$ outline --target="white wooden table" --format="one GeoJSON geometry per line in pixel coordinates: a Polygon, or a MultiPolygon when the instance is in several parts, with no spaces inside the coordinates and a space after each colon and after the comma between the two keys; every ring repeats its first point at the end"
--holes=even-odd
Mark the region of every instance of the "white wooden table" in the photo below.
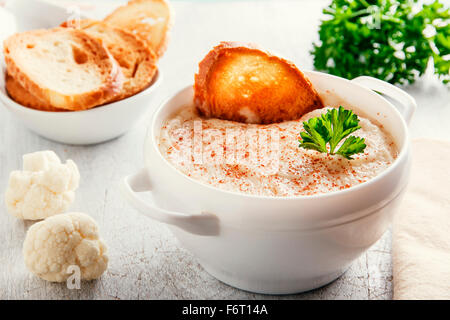
{"type": "MultiPolygon", "coordinates": [[[[157,98],[149,107],[149,113],[142,123],[121,138],[95,146],[72,146],[55,143],[42,138],[29,131],[0,104],[0,188],[2,195],[0,199],[0,299],[213,299],[255,299],[259,298],[292,299],[390,299],[392,294],[391,237],[389,230],[367,253],[362,255],[342,277],[325,287],[308,293],[286,296],[267,296],[249,293],[228,286],[215,279],[203,270],[192,255],[181,246],[164,225],[141,216],[126,203],[118,191],[118,184],[124,176],[135,171],[143,165],[142,148],[151,111],[169,94],[193,81],[193,77],[197,64],[210,48],[221,40],[253,41],[281,53],[296,62],[300,69],[312,69],[312,59],[309,54],[312,42],[317,36],[317,27],[322,7],[329,1],[304,1],[196,2],[173,2],[176,18],[169,49],[159,64],[164,80],[157,98]],[[52,149],[64,159],[71,158],[77,163],[81,172],[82,182],[71,210],[86,212],[98,221],[103,236],[108,246],[110,261],[108,270],[99,280],[82,284],[81,290],[68,290],[64,284],[48,283],[30,274],[25,268],[21,251],[26,231],[32,223],[19,220],[10,216],[5,209],[3,195],[10,171],[21,167],[21,154],[46,149],[52,149]]],[[[411,126],[413,138],[423,136],[447,139],[450,135],[450,127],[447,123],[450,118],[450,92],[432,77],[427,77],[414,85],[405,89],[417,99],[419,108],[411,126]]],[[[99,15],[110,10],[104,6],[94,12],[99,15]]]]}

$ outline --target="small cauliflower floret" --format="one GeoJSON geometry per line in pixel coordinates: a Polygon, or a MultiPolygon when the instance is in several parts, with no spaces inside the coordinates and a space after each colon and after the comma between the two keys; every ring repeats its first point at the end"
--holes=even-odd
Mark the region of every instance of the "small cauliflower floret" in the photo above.
{"type": "Polygon", "coordinates": [[[23,171],[18,170],[11,172],[8,187],[6,191],[5,198],[6,205],[9,213],[21,219],[38,220],[57,214],[65,212],[73,201],[75,196],[74,191],[78,188],[80,176],[77,166],[72,160],[67,160],[65,164],[61,163],[59,157],[52,151],[42,151],[23,155],[23,171]]]}
{"type": "Polygon", "coordinates": [[[99,237],[98,227],[95,221],[89,216],[83,213],[75,212],[53,216],[46,219],[31,226],[27,233],[23,248],[23,252],[25,264],[30,271],[42,279],[54,282],[64,282],[73,273],[67,273],[70,266],[79,266],[82,280],[90,280],[95,279],[101,276],[107,268],[108,262],[108,258],[106,254],[106,247],[103,241],[99,237]]]}

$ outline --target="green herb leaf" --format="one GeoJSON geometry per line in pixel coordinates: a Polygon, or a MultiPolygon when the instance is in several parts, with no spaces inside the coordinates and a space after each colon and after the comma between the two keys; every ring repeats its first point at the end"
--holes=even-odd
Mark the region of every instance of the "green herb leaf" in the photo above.
{"type": "Polygon", "coordinates": [[[320,118],[312,118],[307,121],[303,123],[306,132],[301,132],[300,135],[303,140],[301,146],[308,149],[312,149],[321,152],[327,152],[327,148],[326,145],[330,139],[329,131],[323,124],[320,118]]]}
{"type": "Polygon", "coordinates": [[[347,138],[341,146],[336,153],[350,160],[354,159],[351,156],[358,153],[362,153],[366,146],[364,139],[359,137],[351,136],[347,138]]]}
{"type": "Polygon", "coordinates": [[[361,128],[359,125],[359,119],[351,110],[347,110],[340,106],[339,109],[334,108],[329,110],[324,114],[319,117],[313,118],[303,122],[304,132],[300,132],[300,147],[307,149],[315,150],[322,153],[338,154],[348,159],[352,159],[352,155],[363,152],[366,146],[364,138],[352,136],[348,136],[352,133],[361,128]],[[340,142],[348,137],[342,144],[337,151],[335,151],[340,142]],[[326,146],[329,142],[329,148],[326,146]]]}
{"type": "Polygon", "coordinates": [[[335,149],[339,142],[355,131],[360,129],[359,120],[355,114],[350,110],[345,110],[341,105],[338,109],[333,109],[322,116],[323,121],[327,126],[331,136],[330,143],[330,153],[334,154],[335,149]]]}
{"type": "Polygon", "coordinates": [[[434,60],[434,70],[444,83],[450,82],[450,59],[450,9],[437,0],[427,5],[419,5],[416,0],[332,0],[330,6],[322,10],[326,17],[321,23],[319,30],[319,42],[313,44],[314,67],[332,74],[350,79],[363,75],[372,76],[396,84],[412,83],[425,72],[430,58],[434,60]]]}

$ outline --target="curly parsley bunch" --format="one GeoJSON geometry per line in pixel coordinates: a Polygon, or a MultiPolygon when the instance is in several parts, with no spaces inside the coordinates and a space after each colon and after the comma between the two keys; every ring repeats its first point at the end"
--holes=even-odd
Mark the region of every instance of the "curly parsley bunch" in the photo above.
{"type": "Polygon", "coordinates": [[[369,75],[396,84],[412,83],[425,72],[430,58],[434,58],[434,72],[447,84],[450,80],[449,74],[450,60],[450,10],[437,0],[428,5],[419,6],[416,0],[332,0],[331,5],[322,11],[329,18],[322,21],[319,30],[320,43],[313,43],[314,67],[332,74],[350,79],[362,75],[369,75]]]}

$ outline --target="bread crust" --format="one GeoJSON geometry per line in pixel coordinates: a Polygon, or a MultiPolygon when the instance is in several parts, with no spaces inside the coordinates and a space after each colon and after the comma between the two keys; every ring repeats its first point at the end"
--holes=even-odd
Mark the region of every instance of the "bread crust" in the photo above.
{"type": "Polygon", "coordinates": [[[170,33],[173,23],[173,11],[169,3],[164,0],[131,0],[125,5],[119,7],[106,17],[104,20],[107,23],[136,35],[140,39],[146,43],[154,52],[159,59],[163,55],[167,48],[168,41],[170,37],[170,33]],[[162,40],[157,43],[153,43],[153,38],[152,34],[155,30],[154,26],[145,20],[149,19],[153,20],[164,17],[152,17],[147,15],[144,10],[138,10],[139,16],[135,16],[133,10],[138,8],[141,6],[149,5],[151,4],[160,5],[167,12],[167,21],[165,21],[163,28],[158,33],[162,40]]]}
{"type": "Polygon", "coordinates": [[[94,37],[99,38],[110,53],[119,65],[124,76],[124,83],[122,89],[119,94],[110,101],[117,101],[133,95],[141,91],[149,86],[156,72],[157,68],[156,64],[157,58],[151,49],[141,40],[136,36],[131,33],[113,26],[101,21],[87,19],[75,22],[71,21],[65,22],[60,26],[65,27],[79,28],[94,37]]]}
{"type": "Polygon", "coordinates": [[[7,92],[12,99],[18,103],[26,107],[38,110],[43,111],[57,112],[66,111],[66,110],[54,108],[48,105],[44,102],[34,96],[27,91],[13,78],[6,72],[5,81],[5,87],[7,92]]]}
{"type": "Polygon", "coordinates": [[[8,73],[27,91],[39,99],[45,102],[45,104],[54,108],[70,110],[85,110],[104,103],[109,100],[118,95],[123,85],[123,76],[120,69],[115,61],[104,47],[100,41],[90,36],[85,32],[81,30],[62,28],[53,28],[55,29],[29,31],[13,35],[4,41],[4,55],[8,73]],[[89,62],[104,79],[102,84],[88,92],[82,92],[78,94],[65,94],[42,86],[29,75],[20,64],[16,62],[15,55],[18,50],[25,50],[27,40],[32,39],[42,39],[50,33],[70,33],[70,37],[85,50],[89,58],[89,62]]]}
{"type": "Polygon", "coordinates": [[[195,76],[194,93],[194,102],[200,113],[204,116],[249,123],[260,123],[265,124],[298,119],[303,115],[315,109],[323,108],[323,102],[313,87],[311,83],[295,65],[291,62],[273,55],[254,44],[234,42],[221,42],[218,46],[214,47],[199,64],[199,70],[195,76]],[[243,71],[248,65],[252,65],[251,71],[243,71]],[[234,66],[239,64],[243,67],[235,70],[234,66]],[[245,59],[245,63],[238,60],[245,59]]]}

